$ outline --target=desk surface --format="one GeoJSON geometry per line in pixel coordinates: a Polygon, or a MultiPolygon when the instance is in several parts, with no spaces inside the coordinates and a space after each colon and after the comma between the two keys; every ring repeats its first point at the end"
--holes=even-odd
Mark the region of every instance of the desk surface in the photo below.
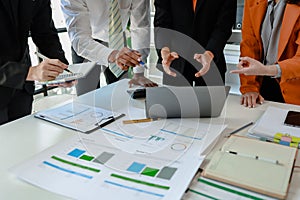
{"type": "MultiPolygon", "coordinates": [[[[14,175],[8,171],[13,166],[23,161],[53,145],[77,133],[77,132],[50,123],[42,120],[36,119],[31,115],[10,123],[0,126],[0,145],[1,149],[0,154],[1,161],[0,170],[0,199],[18,200],[21,199],[29,199],[33,200],[38,199],[51,200],[66,199],[66,198],[31,185],[20,180],[14,175]]],[[[268,106],[274,106],[282,108],[288,108],[300,111],[300,106],[290,105],[271,102],[266,102],[254,109],[245,108],[239,104],[240,96],[230,95],[229,96],[220,117],[211,119],[205,118],[200,120],[204,122],[221,123],[229,124],[223,135],[251,121],[257,120],[268,106]]],[[[130,106],[140,107],[142,110],[144,105],[143,101],[130,99],[126,91],[128,88],[127,80],[122,80],[117,83],[110,85],[93,92],[77,97],[74,101],[96,106],[117,111],[123,108],[130,106]],[[112,98],[112,102],[107,100],[112,98]]],[[[288,199],[300,199],[300,170],[295,169],[291,185],[289,192],[288,199]]],[[[248,130],[243,130],[238,134],[245,134],[248,130]]],[[[146,116],[134,116],[137,118],[146,116]]],[[[298,163],[300,163],[298,154],[298,163]]]]}

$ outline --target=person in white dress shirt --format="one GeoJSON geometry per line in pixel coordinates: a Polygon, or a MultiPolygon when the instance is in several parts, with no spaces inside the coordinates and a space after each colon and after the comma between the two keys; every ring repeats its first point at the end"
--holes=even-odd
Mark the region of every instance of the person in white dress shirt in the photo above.
{"type": "MultiPolygon", "coordinates": [[[[106,66],[110,63],[115,62],[122,70],[127,70],[129,66],[137,66],[133,68],[134,75],[129,82],[130,86],[132,84],[148,87],[153,87],[158,85],[151,81],[144,76],[144,67],[140,66],[137,57],[140,57],[143,62],[148,57],[150,44],[150,4],[148,0],[119,0],[119,3],[123,29],[125,31],[130,18],[130,31],[132,47],[135,51],[125,47],[119,51],[108,47],[109,35],[109,0],[61,0],[61,7],[64,15],[69,36],[71,41],[72,47],[77,54],[87,60],[96,62],[99,65],[106,66]]],[[[107,80],[108,84],[119,79],[118,78],[107,80]]],[[[106,75],[108,74],[104,72],[110,71],[107,67],[103,73],[106,75]]],[[[109,76],[113,76],[111,72],[109,72],[109,76]]]]}

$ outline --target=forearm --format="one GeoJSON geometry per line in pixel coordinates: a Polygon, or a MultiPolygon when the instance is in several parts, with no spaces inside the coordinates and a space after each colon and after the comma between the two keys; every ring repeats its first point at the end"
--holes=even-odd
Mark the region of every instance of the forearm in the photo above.
{"type": "Polygon", "coordinates": [[[66,24],[68,31],[69,37],[71,41],[71,44],[73,48],[78,55],[83,57],[88,60],[99,63],[97,64],[108,66],[109,57],[113,50],[94,40],[92,36],[91,24],[90,19],[90,15],[88,7],[82,1],[76,0],[69,1],[65,0],[62,0],[62,10],[64,14],[66,24]]]}

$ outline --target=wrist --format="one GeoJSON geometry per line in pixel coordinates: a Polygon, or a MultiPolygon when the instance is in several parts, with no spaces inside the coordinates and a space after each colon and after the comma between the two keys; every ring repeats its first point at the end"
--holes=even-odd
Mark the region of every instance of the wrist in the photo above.
{"type": "Polygon", "coordinates": [[[210,51],[205,51],[204,55],[205,54],[208,55],[212,60],[214,58],[214,54],[210,51]]]}
{"type": "Polygon", "coordinates": [[[113,50],[115,51],[112,51],[110,55],[108,57],[108,62],[111,63],[115,63],[116,61],[117,54],[120,52],[117,50],[113,50]]]}
{"type": "Polygon", "coordinates": [[[271,78],[280,78],[282,73],[281,70],[280,66],[278,65],[280,64],[274,64],[276,65],[272,65],[272,67],[274,72],[272,73],[271,78]]]}
{"type": "Polygon", "coordinates": [[[32,65],[30,68],[29,66],[28,75],[27,73],[26,81],[35,81],[36,79],[34,71],[35,71],[36,66],[33,67],[32,65]]]}
{"type": "Polygon", "coordinates": [[[133,77],[137,78],[140,77],[144,77],[144,73],[134,73],[133,77]]]}

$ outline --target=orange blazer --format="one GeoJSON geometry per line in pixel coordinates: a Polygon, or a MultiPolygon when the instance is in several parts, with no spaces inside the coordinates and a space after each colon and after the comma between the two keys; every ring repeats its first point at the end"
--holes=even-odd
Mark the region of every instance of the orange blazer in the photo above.
{"type": "MultiPolygon", "coordinates": [[[[277,61],[281,68],[282,72],[282,77],[276,80],[279,82],[282,94],[286,103],[296,104],[300,105],[300,31],[300,6],[293,4],[287,4],[285,10],[281,28],[278,49],[277,61]]],[[[263,47],[262,40],[260,35],[261,31],[261,27],[267,8],[267,0],[245,0],[242,33],[242,40],[240,45],[242,57],[247,56],[255,59],[261,62],[263,61],[263,47]]],[[[240,90],[242,94],[249,92],[259,92],[262,78],[261,76],[250,76],[240,75],[241,86],[240,90]]]]}

